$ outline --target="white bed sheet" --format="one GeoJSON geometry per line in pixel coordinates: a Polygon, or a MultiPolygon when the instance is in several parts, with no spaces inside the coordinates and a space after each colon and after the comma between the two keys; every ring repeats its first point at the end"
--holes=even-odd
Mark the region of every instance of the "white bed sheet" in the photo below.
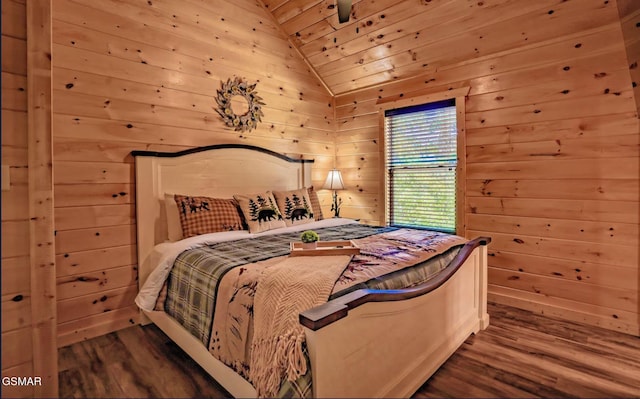
{"type": "Polygon", "coordinates": [[[252,235],[248,230],[213,233],[196,236],[174,242],[167,242],[156,245],[150,255],[150,263],[157,265],[149,275],[135,299],[136,306],[146,311],[152,311],[164,283],[168,276],[177,256],[185,250],[219,242],[229,241],[292,232],[358,223],[354,220],[345,218],[332,218],[305,224],[270,230],[252,235]]]}

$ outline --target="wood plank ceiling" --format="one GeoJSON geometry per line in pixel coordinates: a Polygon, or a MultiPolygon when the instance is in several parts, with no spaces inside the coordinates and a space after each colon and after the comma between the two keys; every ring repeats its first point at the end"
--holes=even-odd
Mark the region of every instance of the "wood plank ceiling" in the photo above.
{"type": "MultiPolygon", "coordinates": [[[[531,37],[528,33],[543,24],[549,26],[549,34],[553,34],[554,26],[552,22],[566,7],[563,0],[535,2],[515,0],[353,0],[350,20],[343,24],[338,23],[336,0],[262,0],[264,7],[269,10],[291,42],[300,52],[334,96],[383,83],[433,72],[439,67],[503,51],[511,50],[523,45],[549,38],[531,37]],[[505,26],[496,30],[496,26],[505,26]]],[[[569,17],[569,22],[577,28],[589,22],[577,15],[569,17]]],[[[590,2],[589,7],[603,7],[602,2],[590,2]]]]}
{"type": "Polygon", "coordinates": [[[419,38],[421,28],[434,23],[434,18],[441,18],[446,10],[431,16],[430,12],[454,1],[410,0],[353,0],[350,20],[342,24],[338,22],[336,0],[263,0],[264,7],[271,13],[291,42],[308,62],[331,93],[335,95],[355,89],[419,73],[429,65],[416,65],[424,62],[415,50],[408,49],[406,43],[410,43],[410,48],[418,48],[431,40],[426,41],[419,38]],[[405,40],[412,37],[416,39],[405,40]]]}

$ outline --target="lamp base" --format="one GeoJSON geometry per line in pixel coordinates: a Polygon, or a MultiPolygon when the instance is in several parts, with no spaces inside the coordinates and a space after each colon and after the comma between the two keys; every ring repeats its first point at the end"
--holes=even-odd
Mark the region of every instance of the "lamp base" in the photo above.
{"type": "Polygon", "coordinates": [[[334,218],[339,218],[340,216],[340,206],[342,203],[342,199],[338,198],[337,193],[338,192],[334,190],[333,197],[333,201],[331,209],[334,213],[334,218]]]}

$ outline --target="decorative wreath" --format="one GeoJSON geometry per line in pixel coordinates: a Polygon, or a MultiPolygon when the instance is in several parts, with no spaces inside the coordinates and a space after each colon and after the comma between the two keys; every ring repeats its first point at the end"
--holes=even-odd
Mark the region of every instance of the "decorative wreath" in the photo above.
{"type": "Polygon", "coordinates": [[[216,111],[228,127],[233,127],[235,131],[250,131],[255,128],[264,115],[260,106],[265,105],[261,98],[255,91],[255,87],[257,83],[251,84],[245,82],[240,78],[236,77],[232,80],[228,79],[226,83],[221,83],[221,89],[217,91],[217,95],[216,100],[218,104],[216,111]],[[231,102],[232,96],[242,96],[247,101],[248,107],[248,112],[243,115],[236,115],[231,106],[231,102]]]}

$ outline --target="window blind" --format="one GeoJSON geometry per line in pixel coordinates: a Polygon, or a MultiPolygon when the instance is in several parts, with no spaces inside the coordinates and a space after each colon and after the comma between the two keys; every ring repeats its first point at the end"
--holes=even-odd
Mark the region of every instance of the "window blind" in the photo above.
{"type": "Polygon", "coordinates": [[[388,197],[386,202],[388,219],[388,225],[423,228],[454,233],[456,217],[456,177],[457,155],[457,132],[455,99],[386,111],[385,117],[386,168],[388,197]]]}

